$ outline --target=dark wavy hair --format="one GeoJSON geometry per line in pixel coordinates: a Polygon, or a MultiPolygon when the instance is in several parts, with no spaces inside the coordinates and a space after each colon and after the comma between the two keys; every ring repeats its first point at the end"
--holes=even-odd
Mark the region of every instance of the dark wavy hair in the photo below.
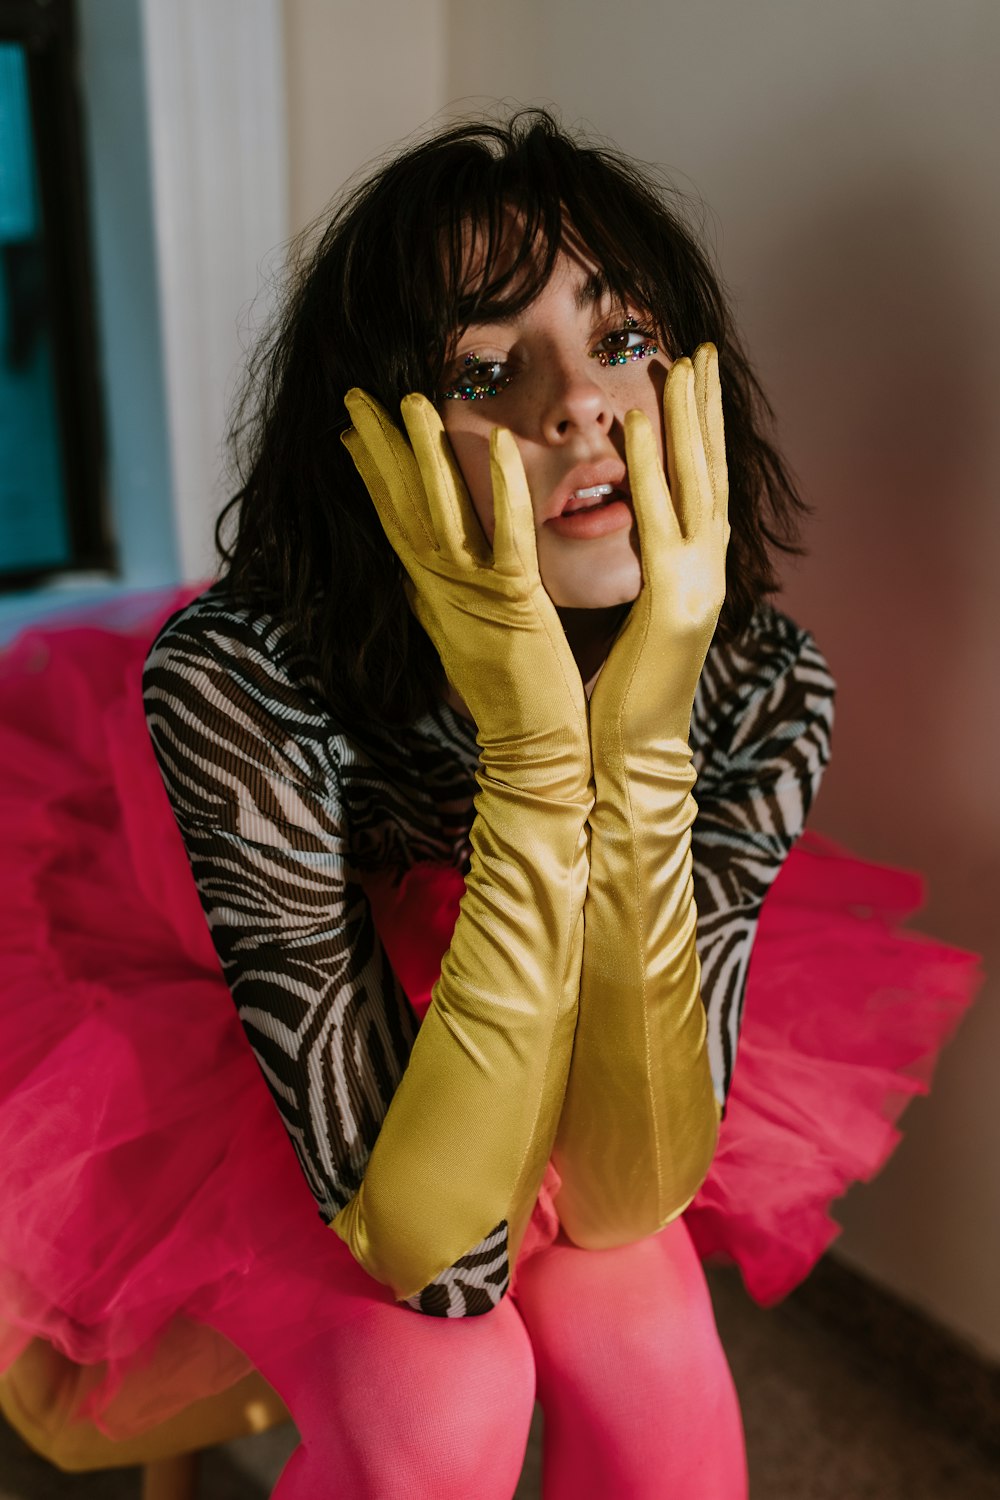
{"type": "Polygon", "coordinates": [[[743,350],[720,282],[688,223],[684,199],[605,146],[569,137],[548,111],[519,111],[505,123],[459,123],[406,150],[349,191],[318,237],[308,230],[294,245],[284,303],[251,358],[228,436],[240,487],[219,518],[216,535],[228,589],[241,602],[261,606],[295,627],[332,709],[344,727],[412,722],[437,700],[445,680],[437,652],[407,606],[402,570],[340,436],[349,423],[342,398],[353,385],[368,390],[393,414],[406,393],[418,390],[435,400],[456,339],[469,323],[503,318],[526,307],[547,283],[561,248],[584,246],[616,298],[647,309],[673,358],[712,340],[719,351],[731,492],[727,595],[717,632],[725,639],[741,633],[761,598],[779,589],[771,552],[801,553],[797,530],[806,507],[768,434],[773,414],[743,350]],[[474,277],[467,266],[470,228],[479,250],[474,277]],[[518,225],[519,243],[511,254],[511,218],[518,225]]]}

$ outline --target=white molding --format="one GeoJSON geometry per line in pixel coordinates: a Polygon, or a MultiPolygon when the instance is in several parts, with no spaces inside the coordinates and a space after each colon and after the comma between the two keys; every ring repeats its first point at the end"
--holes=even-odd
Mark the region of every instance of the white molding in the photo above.
{"type": "MultiPolygon", "coordinates": [[[[240,330],[246,326],[249,306],[258,296],[261,274],[276,269],[288,231],[288,187],[281,0],[141,0],[160,301],[175,512],[182,573],[187,580],[207,577],[215,570],[214,522],[225,496],[224,443],[228,403],[245,356],[240,330]]],[[[270,300],[263,294],[254,306],[254,324],[266,315],[270,300]]]]}

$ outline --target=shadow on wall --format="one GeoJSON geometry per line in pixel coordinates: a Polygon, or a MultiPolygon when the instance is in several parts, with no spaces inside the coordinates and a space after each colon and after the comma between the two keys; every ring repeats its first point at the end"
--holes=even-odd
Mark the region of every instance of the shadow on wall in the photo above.
{"type": "Polygon", "coordinates": [[[905,1118],[905,1141],[871,1193],[857,1188],[835,1208],[849,1261],[948,1325],[993,1359],[1000,1345],[1000,1306],[993,1269],[1000,1230],[1000,1199],[981,1162],[997,1145],[992,1099],[1000,1023],[994,976],[1000,969],[996,893],[1000,886],[1000,787],[990,773],[1000,730],[1000,676],[995,667],[1000,607],[994,560],[1000,553],[1000,512],[993,493],[1000,454],[990,395],[991,322],[998,314],[994,259],[1000,223],[978,222],[990,210],[982,195],[914,157],[902,165],[876,143],[867,162],[824,151],[815,134],[804,190],[775,208],[740,267],[754,293],[747,334],[780,417],[783,446],[815,511],[808,533],[811,555],[790,572],[784,607],[817,635],[839,683],[833,762],[818,803],[816,825],[865,856],[925,872],[931,899],[914,926],[982,954],[987,983],[938,1067],[932,1100],[915,1102],[905,1118]],[[818,170],[829,157],[840,162],[835,181],[818,170]]]}
{"type": "Polygon", "coordinates": [[[973,942],[987,927],[973,915],[977,894],[983,919],[983,877],[997,866],[1000,800],[989,818],[976,768],[985,764],[990,715],[997,708],[984,611],[992,592],[983,567],[993,518],[990,490],[992,419],[977,272],[954,225],[961,222],[961,202],[949,202],[949,184],[896,172],[842,185],[836,195],[820,182],[814,202],[799,202],[781,224],[781,243],[751,271],[755,323],[750,346],[763,353],[790,458],[816,511],[808,533],[813,555],[790,576],[787,607],[815,629],[841,683],[834,768],[821,810],[824,825],[875,858],[907,859],[927,870],[962,860],[968,888],[938,892],[938,918],[953,940],[973,942]]]}

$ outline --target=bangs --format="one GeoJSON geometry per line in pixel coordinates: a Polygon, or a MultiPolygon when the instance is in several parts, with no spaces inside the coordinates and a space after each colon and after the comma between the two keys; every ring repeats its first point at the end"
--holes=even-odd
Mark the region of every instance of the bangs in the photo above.
{"type": "Polygon", "coordinates": [[[497,141],[486,126],[471,140],[466,130],[451,148],[438,142],[434,173],[424,173],[418,222],[399,225],[399,199],[396,204],[398,245],[408,244],[409,298],[418,311],[427,358],[424,385],[435,390],[454,343],[471,323],[505,321],[530,305],[547,285],[560,252],[568,252],[596,271],[611,298],[623,306],[635,305],[652,318],[668,352],[674,348],[673,312],[664,296],[665,264],[670,258],[664,226],[668,211],[626,162],[594,148],[581,150],[533,120],[522,135],[497,132],[497,141]]]}

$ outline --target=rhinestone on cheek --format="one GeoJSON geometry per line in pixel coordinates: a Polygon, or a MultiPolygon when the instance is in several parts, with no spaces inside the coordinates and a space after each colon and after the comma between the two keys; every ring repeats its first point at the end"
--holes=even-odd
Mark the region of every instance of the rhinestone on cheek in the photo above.
{"type": "Polygon", "coordinates": [[[484,399],[490,396],[495,396],[498,392],[498,387],[494,386],[466,386],[444,392],[443,399],[448,400],[460,399],[464,401],[484,399]]]}
{"type": "Polygon", "coordinates": [[[602,367],[625,365],[631,362],[659,353],[659,347],[654,344],[643,344],[632,350],[622,351],[616,354],[610,354],[601,350],[591,351],[590,357],[597,359],[602,367]]]}

